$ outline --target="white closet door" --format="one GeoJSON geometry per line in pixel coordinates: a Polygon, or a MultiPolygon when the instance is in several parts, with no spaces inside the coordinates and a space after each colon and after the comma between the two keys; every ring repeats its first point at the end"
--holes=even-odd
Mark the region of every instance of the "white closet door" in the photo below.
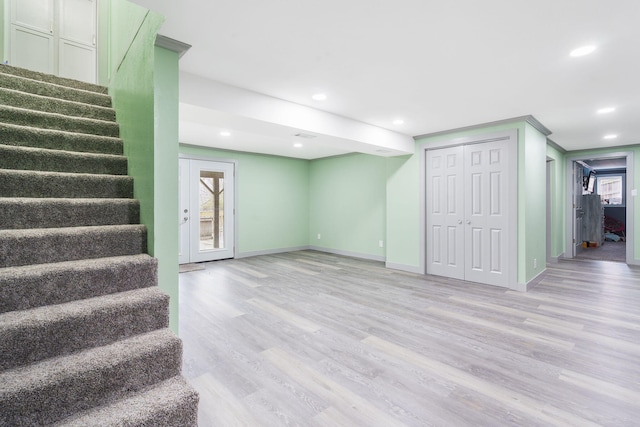
{"type": "Polygon", "coordinates": [[[427,173],[427,241],[429,246],[427,250],[427,273],[439,275],[455,278],[464,279],[464,208],[463,189],[463,146],[458,146],[439,150],[427,151],[426,157],[427,173]]]}
{"type": "Polygon", "coordinates": [[[508,175],[509,168],[508,143],[504,141],[498,141],[465,146],[465,241],[465,280],[507,287],[508,246],[508,203],[515,203],[507,199],[508,179],[516,179],[508,175]]]}
{"type": "Polygon", "coordinates": [[[11,44],[12,46],[9,60],[11,65],[39,72],[50,74],[54,74],[54,44],[53,35],[47,33],[35,31],[31,29],[15,25],[11,25],[11,44]]]}
{"type": "Polygon", "coordinates": [[[430,150],[426,151],[426,203],[427,273],[499,286],[508,287],[509,281],[508,272],[516,266],[509,264],[516,261],[509,252],[514,250],[513,242],[516,230],[512,231],[516,200],[514,142],[508,139],[430,150]]]}

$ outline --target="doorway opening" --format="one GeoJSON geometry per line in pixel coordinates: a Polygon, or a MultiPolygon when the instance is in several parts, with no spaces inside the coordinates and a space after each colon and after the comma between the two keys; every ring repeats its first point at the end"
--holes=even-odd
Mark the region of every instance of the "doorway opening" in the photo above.
{"type": "Polygon", "coordinates": [[[628,263],[633,263],[633,244],[627,244],[627,237],[633,235],[634,224],[633,203],[631,203],[632,185],[634,181],[633,160],[631,152],[619,152],[597,155],[572,157],[567,160],[567,192],[569,202],[567,212],[567,248],[565,257],[580,260],[598,260],[628,263]]]}

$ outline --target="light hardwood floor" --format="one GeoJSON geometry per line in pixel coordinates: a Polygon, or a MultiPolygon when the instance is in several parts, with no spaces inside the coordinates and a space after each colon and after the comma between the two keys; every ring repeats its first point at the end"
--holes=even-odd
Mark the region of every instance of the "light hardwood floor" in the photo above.
{"type": "Polygon", "coordinates": [[[640,420],[640,270],[620,263],[568,261],[550,266],[538,286],[526,293],[432,276],[422,276],[385,269],[381,263],[310,251],[206,263],[204,270],[180,274],[180,335],[184,342],[184,374],[200,392],[200,426],[526,426],[639,426],[640,420]]]}

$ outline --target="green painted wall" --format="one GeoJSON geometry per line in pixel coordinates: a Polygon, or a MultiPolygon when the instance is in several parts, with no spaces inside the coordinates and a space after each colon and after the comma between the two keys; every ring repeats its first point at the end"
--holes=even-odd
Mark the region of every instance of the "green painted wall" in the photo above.
{"type": "Polygon", "coordinates": [[[420,263],[420,184],[419,155],[396,157],[387,159],[386,205],[386,260],[387,264],[405,268],[416,271],[420,263]]]}
{"type": "MultiPolygon", "coordinates": [[[[633,145],[631,146],[608,147],[600,149],[575,151],[566,153],[566,157],[573,157],[578,156],[584,158],[588,158],[594,155],[599,155],[612,153],[629,152],[633,152],[634,166],[634,178],[633,183],[627,173],[627,187],[633,189],[640,189],[640,145],[633,145]]],[[[632,262],[635,264],[640,264],[640,197],[627,197],[627,205],[633,202],[634,224],[635,224],[633,236],[627,235],[627,242],[631,242],[634,246],[633,252],[634,256],[632,262]]]]}
{"type": "Polygon", "coordinates": [[[178,231],[176,214],[178,210],[178,128],[179,80],[178,53],[155,46],[154,63],[154,84],[155,88],[154,101],[154,136],[153,169],[154,173],[153,234],[153,254],[159,261],[158,268],[159,286],[170,295],[170,324],[173,331],[178,331],[179,290],[178,285],[178,231]]]}
{"type": "Polygon", "coordinates": [[[178,332],[178,288],[176,267],[177,261],[177,239],[174,235],[176,207],[171,210],[172,221],[168,228],[168,214],[165,209],[177,203],[177,126],[177,56],[161,50],[156,53],[155,37],[163,21],[161,16],[124,0],[111,0],[110,13],[109,61],[110,67],[109,92],[112,96],[125,152],[129,163],[129,175],[134,178],[134,197],[140,200],[141,208],[140,221],[148,227],[148,252],[159,260],[159,286],[171,296],[170,327],[174,332],[178,332]],[[161,133],[156,140],[154,129],[157,122],[161,133]],[[175,183],[169,183],[173,171],[175,183]],[[155,56],[159,52],[157,66],[155,56]]]}
{"type": "Polygon", "coordinates": [[[0,0],[0,24],[3,26],[0,30],[0,49],[1,54],[0,58],[2,63],[9,60],[8,54],[9,50],[9,31],[10,23],[9,25],[8,6],[8,0],[0,0]]]}
{"type": "Polygon", "coordinates": [[[309,161],[275,156],[219,150],[210,148],[186,145],[180,145],[180,153],[189,156],[203,157],[213,160],[236,160],[238,165],[237,174],[236,227],[238,231],[236,252],[239,257],[256,253],[283,250],[308,246],[309,214],[309,161]]]}
{"type": "Polygon", "coordinates": [[[550,234],[551,242],[550,246],[551,252],[551,257],[557,258],[564,254],[565,248],[565,234],[566,230],[565,223],[566,202],[565,199],[566,191],[565,187],[566,167],[565,154],[559,151],[550,145],[547,145],[546,153],[547,159],[552,159],[549,163],[551,174],[551,186],[550,191],[551,213],[550,234]]]}
{"type": "MultiPolygon", "coordinates": [[[[126,0],[110,0],[108,4],[109,8],[109,14],[108,21],[109,29],[108,33],[109,37],[109,54],[107,59],[108,65],[108,79],[110,80],[122,64],[126,57],[131,57],[129,50],[136,46],[131,41],[144,38],[149,35],[149,28],[143,28],[143,24],[149,25],[151,21],[163,20],[159,14],[150,11],[126,0]]],[[[151,36],[155,38],[154,29],[151,36]]],[[[104,6],[99,9],[102,11],[104,6]]]]}
{"type": "Polygon", "coordinates": [[[519,134],[518,163],[518,283],[527,283],[545,270],[546,262],[546,149],[547,145],[546,136],[542,134],[531,125],[524,124],[524,139],[522,133],[519,134]]]}
{"type": "Polygon", "coordinates": [[[384,259],[385,247],[379,247],[379,241],[386,241],[386,158],[360,154],[348,155],[310,161],[310,185],[308,191],[311,196],[309,230],[309,244],[322,249],[344,252],[366,257],[384,259]],[[321,240],[317,239],[317,234],[321,234],[321,240]]]}

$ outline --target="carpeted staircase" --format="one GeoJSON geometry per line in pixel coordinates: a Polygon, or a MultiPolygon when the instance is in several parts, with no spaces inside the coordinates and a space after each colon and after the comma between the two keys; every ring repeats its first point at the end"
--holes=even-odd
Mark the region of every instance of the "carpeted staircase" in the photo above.
{"type": "Polygon", "coordinates": [[[168,296],[157,288],[157,261],[146,254],[146,228],[139,223],[139,204],[133,198],[133,179],[127,176],[127,161],[109,96],[104,88],[0,64],[0,426],[196,426],[198,396],[181,376],[182,343],[168,328],[168,296]]]}

